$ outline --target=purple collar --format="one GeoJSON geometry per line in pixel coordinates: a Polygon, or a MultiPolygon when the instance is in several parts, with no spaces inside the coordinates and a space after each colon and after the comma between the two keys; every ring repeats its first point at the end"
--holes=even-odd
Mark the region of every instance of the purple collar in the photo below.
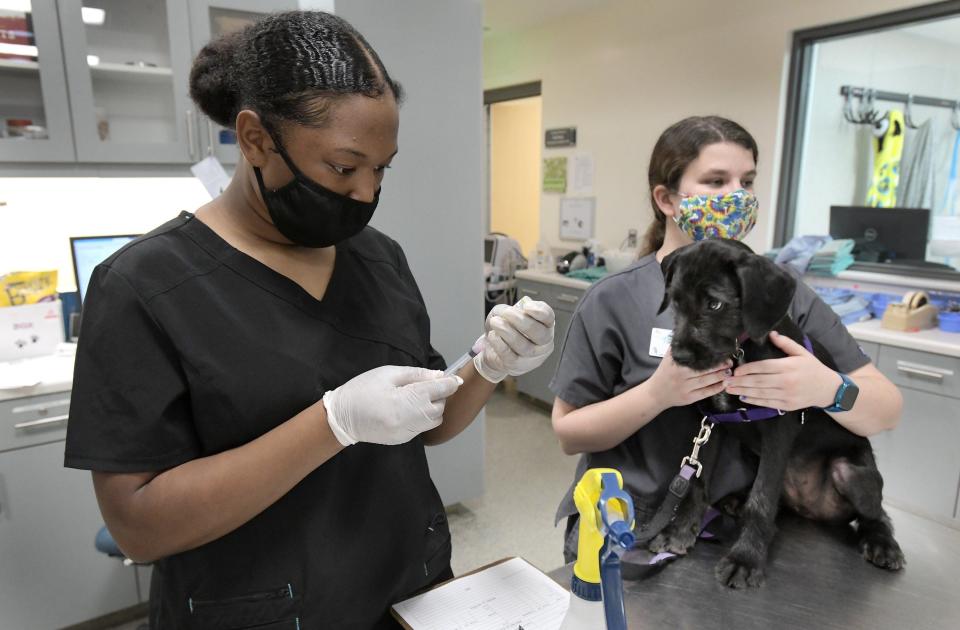
{"type": "MultiPolygon", "coordinates": [[[[732,412],[712,414],[705,414],[706,419],[714,423],[740,423],[767,420],[784,415],[784,411],[767,407],[752,407],[748,408],[742,408],[732,412]]],[[[808,352],[813,353],[813,346],[808,336],[804,333],[803,340],[803,345],[808,352]]],[[[747,338],[745,332],[738,340],[738,351],[734,354],[742,356],[740,345],[747,338]]]]}

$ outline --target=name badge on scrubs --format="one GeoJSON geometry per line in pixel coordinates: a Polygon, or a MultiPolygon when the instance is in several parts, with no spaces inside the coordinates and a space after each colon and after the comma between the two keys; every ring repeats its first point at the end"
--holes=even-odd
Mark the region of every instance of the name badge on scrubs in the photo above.
{"type": "Polygon", "coordinates": [[[666,352],[669,348],[672,340],[673,331],[669,329],[653,328],[651,331],[651,338],[649,352],[650,356],[663,358],[666,352]]]}

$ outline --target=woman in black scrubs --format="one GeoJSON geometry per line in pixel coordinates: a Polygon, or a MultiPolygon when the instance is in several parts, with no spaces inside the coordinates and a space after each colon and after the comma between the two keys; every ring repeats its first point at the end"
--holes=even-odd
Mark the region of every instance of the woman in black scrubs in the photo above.
{"type": "Polygon", "coordinates": [[[450,540],[443,507],[429,475],[423,446],[452,439],[472,421],[500,379],[536,368],[553,348],[553,312],[542,302],[499,308],[486,319],[481,353],[456,376],[442,377],[443,359],[430,345],[428,315],[399,244],[366,225],[376,207],[384,171],[397,151],[399,89],[367,42],[342,19],[316,11],[278,14],[203,48],[191,70],[191,95],[202,110],[219,124],[236,129],[242,159],[228,189],[193,215],[184,213],[121,250],[95,270],[84,309],[84,329],[78,349],[65,465],[92,471],[99,504],[111,532],[128,557],[154,565],[150,616],[152,629],[392,628],[388,605],[450,575],[450,540]]]}

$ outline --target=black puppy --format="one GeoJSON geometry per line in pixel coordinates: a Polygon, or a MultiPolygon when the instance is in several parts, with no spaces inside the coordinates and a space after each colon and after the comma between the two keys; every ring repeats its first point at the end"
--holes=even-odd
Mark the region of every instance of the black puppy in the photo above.
{"type": "MultiPolygon", "coordinates": [[[[759,456],[758,474],[739,512],[742,531],[727,556],[716,566],[716,578],[734,589],[761,584],[780,500],[802,516],[823,521],[855,522],[863,556],[876,566],[894,570],[902,568],[904,560],[889,519],[881,505],[883,483],[869,441],[846,430],[822,410],[814,408],[787,413],[774,419],[715,425],[714,430],[730,431],[759,456]]],[[[787,314],[797,285],[793,276],[739,242],[712,238],[680,249],[665,258],[662,264],[666,290],[661,312],[672,302],[676,316],[671,348],[674,362],[700,371],[714,367],[737,355],[742,363],[785,356],[767,337],[772,329],[802,344],[805,336],[787,314]]],[[[706,505],[703,487],[696,485],[672,524],[650,543],[651,550],[683,553],[693,545],[706,505]]],[[[695,405],[699,415],[729,412],[751,406],[724,392],[695,405]]],[[[831,369],[836,367],[828,352],[813,339],[814,355],[831,369]]]]}

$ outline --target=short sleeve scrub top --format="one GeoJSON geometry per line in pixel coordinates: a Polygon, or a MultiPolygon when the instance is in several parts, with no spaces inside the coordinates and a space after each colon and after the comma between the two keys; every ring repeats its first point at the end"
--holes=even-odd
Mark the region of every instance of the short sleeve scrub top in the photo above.
{"type": "MultiPolygon", "coordinates": [[[[651,354],[651,337],[654,329],[672,330],[674,325],[673,306],[658,314],[664,293],[664,280],[660,265],[652,253],[622,271],[605,277],[589,289],[578,306],[567,334],[557,372],[550,386],[555,395],[577,408],[612,398],[650,378],[662,359],[651,354]]],[[[633,498],[638,523],[646,522],[653,516],[699,429],[701,417],[687,407],[675,407],[663,412],[620,444],[608,450],[581,456],[574,480],[560,504],[556,516],[557,521],[577,514],[572,495],[575,484],[588,468],[611,467],[622,472],[625,487],[633,498]]],[[[792,318],[809,336],[819,341],[833,356],[841,372],[847,373],[867,364],[869,360],[832,310],[803,282],[799,282],[789,311],[792,318]]],[[[735,438],[721,433],[720,449],[707,498],[712,502],[750,485],[756,473],[756,459],[746,457],[735,438]]],[[[576,543],[568,538],[567,549],[576,543]]],[[[574,524],[571,519],[568,529],[570,534],[574,524]]]]}
{"type": "MultiPolygon", "coordinates": [[[[371,227],[337,246],[336,264],[325,296],[319,302],[293,281],[234,248],[190,213],[183,214],[123,248],[95,269],[87,295],[76,361],[65,458],[65,466],[104,472],[158,472],[248,443],[315,403],[327,391],[368,370],[388,364],[443,369],[443,358],[430,346],[430,326],[423,300],[398,244],[371,227]]],[[[450,536],[441,499],[430,477],[420,437],[396,447],[362,443],[349,447],[313,471],[282,498],[236,530],[212,542],[154,562],[150,604],[151,628],[219,630],[249,628],[392,628],[388,606],[450,574],[450,536]]]]}

